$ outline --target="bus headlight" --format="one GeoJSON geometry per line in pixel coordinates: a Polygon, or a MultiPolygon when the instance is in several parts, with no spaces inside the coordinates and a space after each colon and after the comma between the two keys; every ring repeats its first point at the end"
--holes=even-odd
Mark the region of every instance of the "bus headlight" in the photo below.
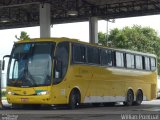
{"type": "Polygon", "coordinates": [[[9,95],[14,95],[16,93],[9,91],[6,93],[9,95]]]}
{"type": "Polygon", "coordinates": [[[40,91],[42,92],[38,92],[37,95],[48,95],[49,93],[49,91],[40,91]]]}

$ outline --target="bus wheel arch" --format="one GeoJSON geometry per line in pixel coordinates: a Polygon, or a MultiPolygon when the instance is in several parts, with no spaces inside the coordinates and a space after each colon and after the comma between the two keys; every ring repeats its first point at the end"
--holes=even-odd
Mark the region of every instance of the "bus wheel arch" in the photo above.
{"type": "Polygon", "coordinates": [[[134,101],[134,93],[132,89],[128,89],[126,96],[126,100],[124,101],[124,105],[128,106],[132,106],[132,105],[134,101]]]}
{"type": "Polygon", "coordinates": [[[81,94],[79,89],[77,88],[73,88],[70,93],[69,96],[68,104],[70,109],[74,109],[78,108],[81,102],[81,94]]]}
{"type": "Polygon", "coordinates": [[[136,101],[134,102],[136,106],[137,105],[141,105],[141,104],[143,100],[143,93],[142,89],[138,89],[136,95],[136,101]]]}

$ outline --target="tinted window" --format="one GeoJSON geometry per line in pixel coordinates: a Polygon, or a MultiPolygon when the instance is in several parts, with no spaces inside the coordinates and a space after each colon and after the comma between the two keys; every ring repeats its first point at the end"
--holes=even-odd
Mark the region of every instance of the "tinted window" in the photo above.
{"type": "Polygon", "coordinates": [[[145,70],[150,70],[150,61],[149,57],[145,57],[145,62],[144,60],[145,64],[145,70]]]}
{"type": "Polygon", "coordinates": [[[151,59],[151,70],[156,70],[156,62],[155,58],[151,58],[150,61],[151,59]]]}
{"type": "Polygon", "coordinates": [[[99,49],[94,47],[88,47],[87,50],[87,55],[88,63],[99,64],[99,49]]]}
{"type": "Polygon", "coordinates": [[[136,68],[139,69],[143,69],[142,58],[142,56],[136,55],[136,68]]]}
{"type": "Polygon", "coordinates": [[[123,53],[119,52],[116,52],[116,66],[119,67],[124,67],[124,58],[123,53]]]}
{"type": "Polygon", "coordinates": [[[134,68],[135,66],[134,55],[130,54],[126,54],[126,64],[127,68],[134,68]]]}
{"type": "Polygon", "coordinates": [[[101,64],[103,65],[112,66],[112,51],[111,50],[103,49],[101,51],[101,64]]]}
{"type": "Polygon", "coordinates": [[[86,50],[85,46],[80,45],[76,44],[74,44],[73,47],[73,61],[76,62],[83,62],[84,63],[86,61],[85,52],[86,51],[85,48],[86,50]]]}

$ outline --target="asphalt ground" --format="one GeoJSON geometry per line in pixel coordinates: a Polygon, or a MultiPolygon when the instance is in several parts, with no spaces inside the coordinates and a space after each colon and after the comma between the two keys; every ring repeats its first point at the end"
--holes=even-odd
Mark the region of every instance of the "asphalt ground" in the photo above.
{"type": "Polygon", "coordinates": [[[39,109],[30,108],[24,109],[14,109],[5,103],[5,109],[1,110],[0,111],[0,120],[160,120],[160,100],[155,100],[151,101],[143,102],[142,105],[138,106],[125,106],[121,103],[118,103],[114,106],[109,106],[111,105],[105,106],[102,105],[98,107],[94,107],[90,105],[82,105],[79,109],[73,110],[68,109],[68,107],[64,106],[54,106],[47,108],[49,107],[43,107],[39,109]]]}

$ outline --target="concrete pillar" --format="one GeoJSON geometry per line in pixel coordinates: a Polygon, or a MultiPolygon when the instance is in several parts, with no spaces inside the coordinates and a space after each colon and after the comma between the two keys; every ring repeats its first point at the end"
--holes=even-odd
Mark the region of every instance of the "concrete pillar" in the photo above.
{"type": "Polygon", "coordinates": [[[96,17],[91,17],[89,20],[89,39],[90,43],[98,43],[98,18],[96,17]]]}
{"type": "Polygon", "coordinates": [[[40,4],[40,37],[43,38],[50,37],[50,31],[51,19],[50,8],[50,4],[48,3],[43,3],[45,4],[40,4]]]}

